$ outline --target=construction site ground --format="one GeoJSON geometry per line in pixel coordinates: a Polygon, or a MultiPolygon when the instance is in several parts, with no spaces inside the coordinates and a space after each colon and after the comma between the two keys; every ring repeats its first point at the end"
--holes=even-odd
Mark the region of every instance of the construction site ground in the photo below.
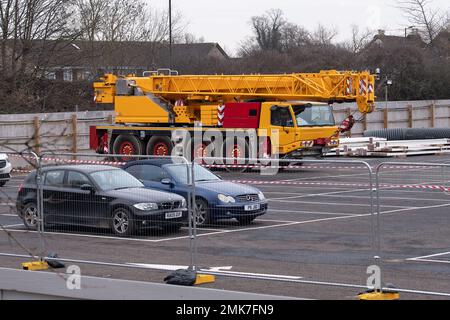
{"type": "MultiPolygon", "coordinates": [[[[398,288],[429,292],[428,294],[401,293],[401,298],[416,299],[450,299],[450,193],[444,189],[450,185],[450,169],[420,168],[385,169],[381,179],[380,202],[381,252],[374,252],[372,240],[372,222],[369,182],[369,176],[365,170],[352,168],[358,165],[324,165],[304,164],[304,168],[289,169],[274,175],[262,175],[257,170],[241,173],[222,170],[217,173],[225,179],[253,184],[264,192],[269,201],[269,211],[250,225],[242,227],[233,221],[225,222],[199,229],[198,246],[198,265],[202,268],[227,272],[231,275],[250,278],[218,276],[216,282],[204,286],[220,289],[315,299],[356,299],[357,294],[365,290],[352,285],[366,286],[368,266],[376,264],[381,266],[383,283],[390,283],[398,288]],[[261,274],[273,280],[255,280],[261,274]],[[306,284],[301,281],[317,281],[317,284],[306,284]],[[378,253],[382,260],[373,259],[378,253]]],[[[48,251],[56,252],[60,257],[91,261],[150,265],[148,270],[88,265],[80,265],[83,275],[123,279],[162,282],[170,270],[154,270],[156,264],[176,266],[184,266],[190,263],[189,247],[190,243],[188,227],[174,234],[155,234],[151,236],[137,236],[125,239],[115,238],[111,235],[95,235],[95,230],[85,230],[75,233],[68,230],[52,230],[46,233],[44,239],[48,251]]],[[[16,175],[1,191],[0,223],[8,229],[11,236],[0,230],[0,253],[27,254],[15,241],[34,252],[39,251],[39,235],[35,232],[26,232],[21,221],[15,216],[14,199],[24,176],[16,175]]],[[[450,163],[450,155],[412,157],[396,159],[356,159],[368,161],[374,169],[381,161],[450,163]]],[[[0,257],[0,267],[19,268],[24,259],[0,257]]]]}

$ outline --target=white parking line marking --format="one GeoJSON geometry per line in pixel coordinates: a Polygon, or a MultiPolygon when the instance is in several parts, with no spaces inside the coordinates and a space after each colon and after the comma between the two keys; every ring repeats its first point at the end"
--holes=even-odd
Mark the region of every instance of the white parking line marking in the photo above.
{"type": "Polygon", "coordinates": [[[294,223],[298,221],[292,221],[278,220],[262,219],[258,219],[257,221],[267,222],[280,223],[294,223]]]}
{"type": "MultiPolygon", "coordinates": [[[[12,225],[7,225],[1,227],[4,229],[13,228],[21,226],[23,226],[23,224],[16,224],[12,225]]],[[[11,230],[6,230],[9,231],[11,230]]],[[[13,230],[16,231],[18,230],[13,230]]],[[[23,230],[26,231],[28,230],[23,230]]]]}
{"type": "MultiPolygon", "coordinates": [[[[159,242],[159,240],[144,239],[134,238],[121,238],[110,236],[101,236],[82,234],[65,233],[59,232],[45,232],[44,235],[56,235],[60,236],[77,237],[85,238],[102,239],[118,240],[122,241],[137,242],[159,242]]],[[[37,231],[23,230],[12,229],[8,229],[6,230],[10,232],[23,233],[38,233],[37,231]]],[[[23,226],[23,224],[19,224],[21,225],[16,225],[6,226],[3,228],[11,228],[19,226],[23,226]]],[[[189,238],[188,236],[184,238],[189,238]]]]}
{"type": "Polygon", "coordinates": [[[332,178],[349,177],[366,176],[368,179],[369,177],[369,173],[367,172],[368,173],[354,174],[341,175],[329,176],[321,176],[307,177],[295,179],[287,180],[279,180],[282,181],[291,182],[295,181],[299,181],[315,179],[325,179],[332,178]]]}
{"type": "Polygon", "coordinates": [[[381,212],[381,216],[383,214],[387,214],[401,212],[416,210],[427,209],[439,208],[446,207],[450,206],[450,204],[444,204],[440,205],[429,206],[419,207],[414,207],[405,209],[401,209],[386,211],[381,212]]]}
{"type": "MultiPolygon", "coordinates": [[[[364,204],[346,203],[326,202],[317,202],[297,200],[276,199],[268,199],[268,200],[273,202],[290,203],[301,203],[305,204],[322,205],[343,206],[352,206],[369,207],[372,205],[368,204],[364,204]]],[[[409,206],[410,207],[405,206],[385,205],[380,205],[380,207],[397,208],[401,208],[403,209],[408,208],[412,208],[409,206]]]]}
{"type": "MultiPolygon", "coordinates": [[[[384,196],[379,198],[381,199],[379,200],[404,200],[423,201],[430,201],[445,202],[449,202],[450,200],[450,199],[441,199],[423,198],[419,198],[399,197],[388,197],[384,196]]],[[[325,197],[345,198],[353,198],[370,199],[370,197],[368,196],[364,196],[340,195],[322,195],[325,197]]]]}
{"type": "Polygon", "coordinates": [[[440,253],[424,256],[418,257],[407,259],[408,260],[419,260],[435,257],[446,255],[450,255],[450,252],[443,252],[445,253],[440,253]]]}
{"type": "MultiPolygon", "coordinates": [[[[321,222],[333,221],[364,217],[369,217],[372,215],[371,214],[364,214],[350,215],[335,217],[302,221],[298,222],[282,223],[275,225],[247,228],[228,230],[224,230],[216,232],[198,234],[198,237],[202,237],[214,235],[226,234],[240,232],[244,232],[268,229],[291,226],[302,225],[321,222]]],[[[154,240],[148,239],[130,239],[105,236],[101,236],[78,234],[58,233],[47,233],[53,235],[71,236],[78,237],[92,238],[109,239],[123,241],[145,242],[150,243],[158,243],[168,241],[189,239],[189,236],[184,236],[154,240]]],[[[446,207],[450,206],[450,204],[444,204],[446,205],[441,205],[400,209],[380,212],[382,215],[401,212],[446,207]]],[[[10,232],[22,232],[37,233],[36,231],[20,230],[9,229],[10,232]]]]}
{"type": "Polygon", "coordinates": [[[450,264],[450,261],[437,260],[427,259],[407,259],[408,261],[423,262],[439,263],[450,264]]]}
{"type": "Polygon", "coordinates": [[[342,213],[330,212],[320,212],[295,210],[291,210],[273,209],[269,209],[269,213],[272,212],[294,213],[305,214],[324,215],[331,215],[346,216],[350,216],[359,215],[357,214],[342,213]]]}
{"type": "MultiPolygon", "coordinates": [[[[278,275],[270,274],[253,273],[245,272],[231,271],[232,266],[227,266],[225,267],[214,267],[207,269],[208,268],[203,268],[198,271],[203,272],[215,272],[220,273],[224,275],[233,275],[250,276],[262,279],[281,280],[299,280],[304,278],[297,276],[278,275]]],[[[188,269],[188,266],[172,265],[145,264],[127,263],[129,265],[142,267],[155,270],[172,271],[183,269],[188,269]]]]}
{"type": "MultiPolygon", "coordinates": [[[[293,195],[292,197],[274,198],[268,198],[268,200],[276,200],[291,199],[300,198],[306,196],[326,197],[337,198],[343,198],[370,199],[370,196],[358,195],[339,195],[346,192],[337,192],[334,194],[316,194],[296,193],[277,191],[265,191],[264,194],[282,194],[293,195]]],[[[382,200],[405,200],[428,201],[445,202],[449,202],[450,199],[425,198],[421,198],[399,197],[393,197],[381,196],[382,200]]],[[[359,191],[354,192],[366,191],[370,191],[367,189],[362,189],[359,191]]]]}

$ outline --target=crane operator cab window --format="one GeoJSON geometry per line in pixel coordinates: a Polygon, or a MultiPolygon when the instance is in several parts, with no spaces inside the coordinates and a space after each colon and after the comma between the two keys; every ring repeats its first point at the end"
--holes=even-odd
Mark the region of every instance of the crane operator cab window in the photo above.
{"type": "Polygon", "coordinates": [[[271,125],[275,126],[286,127],[294,127],[294,122],[289,107],[278,106],[274,106],[272,107],[271,108],[271,125]]]}
{"type": "Polygon", "coordinates": [[[294,105],[293,108],[297,123],[298,127],[319,126],[335,126],[335,121],[331,106],[325,105],[319,105],[305,104],[303,105],[294,105]]]}

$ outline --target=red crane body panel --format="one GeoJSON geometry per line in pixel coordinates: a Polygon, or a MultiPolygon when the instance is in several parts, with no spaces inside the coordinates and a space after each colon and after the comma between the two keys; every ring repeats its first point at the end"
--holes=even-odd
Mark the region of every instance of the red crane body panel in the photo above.
{"type": "Polygon", "coordinates": [[[223,112],[224,117],[223,122],[223,128],[236,128],[251,129],[255,129],[259,128],[260,117],[261,113],[261,103],[253,103],[226,103],[225,108],[223,112]]]}

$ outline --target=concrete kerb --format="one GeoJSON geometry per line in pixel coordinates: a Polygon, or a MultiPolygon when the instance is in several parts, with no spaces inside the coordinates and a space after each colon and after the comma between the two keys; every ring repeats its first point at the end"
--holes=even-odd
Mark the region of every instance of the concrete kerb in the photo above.
{"type": "MultiPolygon", "coordinates": [[[[380,174],[383,168],[390,166],[397,166],[400,168],[403,166],[407,167],[434,168],[450,168],[450,164],[428,163],[397,162],[391,162],[384,162],[378,165],[375,170],[376,188],[375,186],[377,208],[376,221],[376,250],[376,258],[381,271],[380,277],[381,277],[380,281],[383,287],[382,269],[383,261],[382,257],[381,240],[381,223],[380,198],[380,174]]],[[[450,294],[446,295],[450,297],[450,294]]],[[[383,289],[380,290],[383,292],[383,289]]]]}

